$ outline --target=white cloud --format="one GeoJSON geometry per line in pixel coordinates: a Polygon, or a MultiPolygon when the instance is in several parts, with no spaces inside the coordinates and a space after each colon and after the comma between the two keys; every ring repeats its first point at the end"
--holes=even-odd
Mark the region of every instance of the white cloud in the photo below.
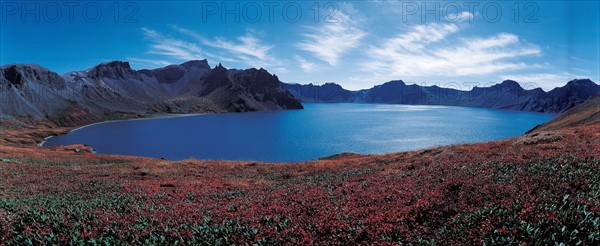
{"type": "Polygon", "coordinates": [[[300,56],[296,55],[295,58],[300,64],[300,68],[305,72],[314,72],[317,68],[317,64],[312,62],[307,61],[307,60],[300,56]]]}
{"type": "Polygon", "coordinates": [[[246,35],[238,38],[239,43],[228,41],[221,38],[217,38],[214,42],[205,44],[218,48],[225,49],[237,54],[246,55],[262,60],[268,60],[270,59],[268,54],[273,46],[270,46],[261,44],[259,40],[247,33],[246,35]]]}
{"type": "Polygon", "coordinates": [[[375,48],[371,50],[375,52],[379,55],[390,57],[399,51],[406,51],[419,52],[425,50],[426,46],[432,43],[443,40],[447,36],[458,31],[458,26],[453,24],[440,24],[435,23],[427,25],[420,25],[414,26],[412,31],[384,41],[382,49],[375,48]],[[387,51],[395,51],[392,53],[387,53],[387,51]]]}
{"type": "Polygon", "coordinates": [[[458,13],[451,13],[445,16],[444,18],[446,21],[455,23],[458,22],[473,22],[474,18],[474,16],[471,12],[465,11],[458,13]]]}
{"type": "Polygon", "coordinates": [[[258,37],[258,34],[250,30],[244,35],[239,37],[234,41],[226,39],[222,37],[218,37],[214,39],[208,39],[197,33],[188,29],[175,26],[172,27],[180,33],[192,38],[196,41],[201,43],[202,45],[218,49],[225,53],[220,57],[225,57],[226,60],[230,57],[234,57],[242,61],[248,65],[256,67],[259,67],[276,64],[276,59],[271,56],[270,52],[273,47],[272,45],[263,44],[258,37]]]}
{"type": "Polygon", "coordinates": [[[199,47],[196,44],[180,40],[170,37],[163,35],[157,31],[150,29],[146,28],[142,28],[142,31],[145,37],[151,42],[150,49],[147,53],[166,56],[173,59],[186,61],[189,60],[193,60],[202,59],[206,57],[206,53],[199,47]]]}
{"type": "Polygon", "coordinates": [[[274,67],[276,68],[272,69],[272,71],[280,74],[284,73],[282,74],[288,73],[288,69],[284,67],[274,67]]]}
{"type": "MultiPolygon", "coordinates": [[[[246,34],[230,40],[220,37],[212,39],[205,38],[199,34],[191,30],[175,26],[171,26],[179,38],[169,35],[165,35],[155,30],[147,28],[142,28],[145,39],[151,42],[148,53],[163,56],[170,60],[183,61],[203,59],[207,59],[217,62],[242,63],[237,65],[244,65],[252,67],[261,67],[268,68],[281,73],[287,72],[287,69],[276,59],[271,54],[272,45],[263,44],[259,38],[260,34],[249,29],[246,34]]],[[[163,64],[161,62],[151,62],[147,59],[133,58],[132,61],[142,64],[153,65],[163,64]]]]}
{"type": "Polygon", "coordinates": [[[330,22],[324,21],[320,24],[321,26],[307,28],[311,31],[303,35],[305,39],[297,44],[297,48],[311,53],[320,60],[324,61],[333,66],[337,64],[341,56],[352,49],[358,47],[362,38],[366,36],[366,32],[359,28],[360,18],[356,15],[357,11],[349,4],[343,4],[333,18],[337,21],[330,22]],[[352,16],[348,15],[349,12],[352,16]]]}
{"type": "Polygon", "coordinates": [[[520,41],[517,35],[506,33],[501,33],[490,37],[458,38],[450,40],[451,35],[462,31],[457,24],[448,24],[432,23],[424,25],[418,25],[411,28],[406,32],[384,40],[380,44],[367,49],[367,55],[372,59],[363,63],[363,69],[374,72],[379,78],[408,78],[441,77],[458,78],[470,76],[495,75],[499,72],[537,67],[540,65],[513,61],[517,58],[540,55],[541,51],[537,46],[520,41]]]}
{"type": "Polygon", "coordinates": [[[144,68],[149,68],[164,67],[172,64],[173,63],[165,60],[147,59],[145,59],[132,57],[128,57],[125,59],[133,64],[138,65],[144,68]]]}

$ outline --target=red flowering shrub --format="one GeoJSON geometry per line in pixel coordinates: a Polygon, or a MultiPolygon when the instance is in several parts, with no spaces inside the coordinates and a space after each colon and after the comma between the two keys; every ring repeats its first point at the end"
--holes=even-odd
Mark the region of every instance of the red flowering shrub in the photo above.
{"type": "Polygon", "coordinates": [[[461,145],[379,156],[357,157],[297,164],[277,164],[182,161],[178,162],[84,154],[76,156],[47,151],[36,156],[26,150],[0,149],[0,157],[11,160],[0,165],[0,244],[171,244],[191,245],[248,244],[440,244],[444,245],[501,244],[599,244],[600,235],[600,141],[595,135],[600,125],[563,130],[560,140],[535,143],[524,138],[472,145],[461,145]]]}

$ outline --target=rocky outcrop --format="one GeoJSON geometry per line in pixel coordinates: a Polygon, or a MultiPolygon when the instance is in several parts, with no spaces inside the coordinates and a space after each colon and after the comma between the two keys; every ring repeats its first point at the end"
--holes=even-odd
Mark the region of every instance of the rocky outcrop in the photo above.
{"type": "Polygon", "coordinates": [[[356,91],[350,91],[343,88],[339,85],[334,83],[327,83],[320,85],[311,83],[306,85],[296,84],[283,84],[283,87],[292,93],[294,97],[303,102],[309,102],[307,103],[316,102],[355,102],[358,98],[360,92],[356,91]]]}
{"type": "MultiPolygon", "coordinates": [[[[554,119],[539,126],[531,130],[531,132],[537,132],[561,129],[559,128],[571,127],[583,124],[589,124],[600,123],[600,93],[590,99],[582,103],[577,105],[563,113],[554,119]]],[[[600,138],[600,133],[596,135],[600,138]]]]}
{"type": "Polygon", "coordinates": [[[568,82],[565,86],[546,92],[539,88],[528,90],[524,89],[515,81],[510,80],[488,87],[475,87],[469,91],[465,91],[435,86],[408,85],[400,80],[388,82],[369,89],[354,91],[345,90],[336,84],[330,83],[322,85],[312,85],[286,84],[282,86],[303,102],[341,102],[374,103],[410,104],[419,105],[439,105],[481,107],[499,109],[505,109],[536,112],[559,113],[579,104],[600,92],[600,86],[588,79],[581,79],[568,82]]]}
{"type": "Polygon", "coordinates": [[[282,88],[278,78],[263,69],[231,70],[219,65],[212,70],[206,60],[198,60],[156,69],[133,70],[128,62],[116,61],[100,64],[87,70],[72,72],[60,75],[40,66],[34,65],[7,65],[0,67],[0,115],[4,118],[21,118],[26,117],[34,119],[48,120],[61,126],[75,126],[106,119],[129,117],[155,113],[235,112],[288,109],[303,109],[302,105],[286,90],[282,88]]]}
{"type": "Polygon", "coordinates": [[[35,65],[7,65],[0,67],[0,115],[9,116],[22,116],[43,117],[59,110],[65,108],[69,105],[70,90],[64,78],[57,74],[42,67],[35,65]]]}

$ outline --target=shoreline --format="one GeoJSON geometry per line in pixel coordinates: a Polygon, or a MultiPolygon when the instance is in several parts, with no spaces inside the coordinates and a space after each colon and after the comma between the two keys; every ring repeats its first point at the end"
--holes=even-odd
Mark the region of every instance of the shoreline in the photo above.
{"type": "Polygon", "coordinates": [[[153,119],[165,119],[169,118],[188,117],[209,114],[211,113],[194,113],[190,114],[153,114],[148,117],[133,118],[129,119],[110,120],[98,122],[78,127],[68,132],[73,132],[92,126],[102,124],[115,122],[132,121],[148,120],[153,119]]]}
{"type": "MultiPolygon", "coordinates": [[[[207,113],[175,114],[158,114],[138,115],[141,117],[126,119],[110,120],[98,122],[75,128],[65,133],[46,137],[42,142],[38,144],[38,147],[54,147],[59,145],[46,146],[50,139],[57,136],[63,135],[83,129],[91,126],[108,123],[143,120],[160,119],[166,119],[184,117],[196,116],[210,114],[214,114],[212,111],[207,113]]],[[[464,141],[453,143],[449,143],[443,144],[439,143],[431,146],[424,146],[421,148],[411,148],[388,152],[372,153],[362,153],[350,151],[358,155],[368,156],[371,155],[383,155],[409,151],[415,151],[441,147],[455,145],[468,144],[487,143],[495,141],[500,141],[519,137],[527,134],[532,129],[528,129],[516,135],[498,139],[490,139],[482,141],[464,141]]],[[[269,162],[290,162],[294,163],[318,160],[324,158],[326,158],[348,152],[347,150],[343,150],[338,153],[327,154],[321,156],[317,156],[312,159],[291,161],[289,160],[266,161],[269,162]]],[[[385,106],[393,105],[413,107],[442,108],[466,108],[458,106],[421,105],[387,104],[379,104],[385,106]]],[[[535,115],[539,114],[553,116],[548,121],[555,117],[553,114],[534,112],[499,109],[486,109],[488,110],[509,112],[533,114],[535,115]]],[[[259,160],[244,159],[236,160],[222,159],[226,161],[257,161],[259,160]]],[[[130,156],[151,158],[153,157],[132,155],[130,156]]],[[[106,154],[111,155],[111,153],[98,153],[101,154],[106,154]]],[[[177,161],[180,159],[173,159],[170,161],[177,161]]],[[[470,109],[474,107],[466,107],[470,109]]],[[[477,110],[481,108],[473,108],[477,110]]],[[[229,114],[233,112],[225,112],[229,114]]]]}
{"type": "MultiPolygon", "coordinates": [[[[211,113],[192,113],[190,114],[152,114],[147,117],[133,118],[129,119],[111,120],[97,122],[75,128],[63,134],[55,135],[51,135],[43,138],[43,141],[42,141],[36,145],[40,148],[48,147],[50,146],[44,146],[51,138],[59,136],[68,134],[91,126],[103,124],[108,123],[128,121],[137,121],[144,120],[159,119],[163,119],[183,117],[187,117],[203,115],[209,114],[211,113]]],[[[94,146],[89,146],[92,147],[94,146]]]]}
{"type": "Polygon", "coordinates": [[[52,136],[48,136],[42,139],[44,140],[36,145],[39,147],[43,147],[43,143],[44,144],[51,138],[57,135],[50,135],[52,136]]]}

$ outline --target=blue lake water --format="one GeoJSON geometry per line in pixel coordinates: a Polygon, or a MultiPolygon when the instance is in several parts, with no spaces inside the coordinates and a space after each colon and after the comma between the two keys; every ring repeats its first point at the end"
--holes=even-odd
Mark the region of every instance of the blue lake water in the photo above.
{"type": "Polygon", "coordinates": [[[289,161],[300,161],[311,160],[344,152],[351,152],[365,154],[377,154],[419,149],[444,145],[490,141],[518,136],[535,126],[551,119],[555,115],[478,108],[434,106],[393,105],[383,104],[304,104],[305,110],[274,111],[264,112],[210,114],[178,117],[109,122],[87,126],[65,135],[50,138],[43,146],[51,146],[77,144],[86,144],[93,147],[98,153],[143,156],[179,160],[188,158],[222,160],[289,161]]]}

